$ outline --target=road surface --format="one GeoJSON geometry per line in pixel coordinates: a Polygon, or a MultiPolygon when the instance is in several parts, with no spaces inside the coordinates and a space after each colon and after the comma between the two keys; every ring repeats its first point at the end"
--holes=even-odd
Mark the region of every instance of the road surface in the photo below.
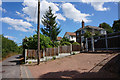
{"type": "Polygon", "coordinates": [[[20,57],[19,56],[21,55],[16,55],[11,57],[10,57],[3,61],[2,64],[2,78],[21,78],[21,75],[19,61],[20,57]]]}

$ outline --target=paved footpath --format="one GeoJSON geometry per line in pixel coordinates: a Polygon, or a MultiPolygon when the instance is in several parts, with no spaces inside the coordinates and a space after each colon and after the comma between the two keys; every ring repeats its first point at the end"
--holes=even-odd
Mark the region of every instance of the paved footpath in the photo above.
{"type": "Polygon", "coordinates": [[[28,73],[30,73],[27,68],[26,66],[20,65],[20,56],[22,55],[17,55],[10,57],[3,61],[2,64],[2,71],[0,71],[2,73],[2,77],[3,79],[8,78],[6,79],[10,78],[8,79],[12,78],[16,78],[20,80],[22,80],[22,78],[29,78],[29,75],[32,76],[28,73]]]}
{"type": "Polygon", "coordinates": [[[100,68],[105,65],[103,64],[104,65],[99,65],[98,67],[97,63],[98,64],[102,62],[107,63],[106,61],[104,62],[104,60],[111,59],[116,56],[117,56],[117,54],[113,55],[114,54],[96,54],[98,53],[91,54],[83,53],[85,54],[80,54],[74,55],[60,59],[55,60],[53,61],[49,61],[45,63],[41,63],[40,65],[28,66],[28,67],[32,74],[34,78],[100,78],[98,77],[104,78],[102,77],[109,78],[114,78],[118,77],[117,75],[107,72],[104,74],[103,70],[100,68]],[[96,69],[95,67],[97,65],[97,67],[96,69]],[[98,71],[95,70],[97,69],[98,71]]]}

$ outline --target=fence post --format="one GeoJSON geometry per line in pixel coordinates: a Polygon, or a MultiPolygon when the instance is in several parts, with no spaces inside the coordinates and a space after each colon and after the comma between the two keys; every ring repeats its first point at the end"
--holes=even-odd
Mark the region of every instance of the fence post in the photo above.
{"type": "Polygon", "coordinates": [[[54,48],[54,57],[55,55],[55,46],[54,48]]]}
{"type": "Polygon", "coordinates": [[[46,62],[47,60],[48,48],[46,48],[46,62]]]}
{"type": "Polygon", "coordinates": [[[59,57],[60,48],[58,45],[58,55],[59,57]]]}
{"type": "Polygon", "coordinates": [[[107,35],[105,35],[105,38],[106,48],[108,51],[108,46],[107,39],[107,35]]]}
{"type": "Polygon", "coordinates": [[[43,59],[45,56],[45,49],[43,49],[43,59]]]}
{"type": "Polygon", "coordinates": [[[72,44],[70,44],[70,54],[72,54],[72,44]]]}
{"type": "Polygon", "coordinates": [[[94,52],[95,51],[94,46],[94,37],[92,35],[91,39],[92,47],[92,51],[94,52]]]}
{"type": "Polygon", "coordinates": [[[88,51],[88,42],[86,37],[86,51],[88,51]]]}
{"type": "Polygon", "coordinates": [[[26,63],[27,51],[27,49],[25,49],[25,63],[26,63]]]}

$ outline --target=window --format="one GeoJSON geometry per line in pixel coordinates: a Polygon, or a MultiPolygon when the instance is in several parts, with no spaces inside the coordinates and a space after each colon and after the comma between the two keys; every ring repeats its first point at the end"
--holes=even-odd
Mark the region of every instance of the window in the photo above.
{"type": "Polygon", "coordinates": [[[70,37],[73,39],[73,36],[70,37]]]}
{"type": "Polygon", "coordinates": [[[82,30],[82,34],[86,33],[84,32],[86,31],[82,30]]]}
{"type": "Polygon", "coordinates": [[[79,32],[77,32],[77,36],[79,36],[79,32]]]}
{"type": "Polygon", "coordinates": [[[79,37],[78,39],[77,37],[77,41],[80,41],[79,37]]]}
{"type": "Polygon", "coordinates": [[[101,29],[101,34],[103,34],[103,31],[101,29]]]}

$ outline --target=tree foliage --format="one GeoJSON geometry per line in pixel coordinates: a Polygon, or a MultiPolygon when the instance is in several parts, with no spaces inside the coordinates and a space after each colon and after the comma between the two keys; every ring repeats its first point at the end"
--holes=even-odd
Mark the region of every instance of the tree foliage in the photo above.
{"type": "Polygon", "coordinates": [[[42,21],[41,19],[43,26],[44,24],[44,28],[41,28],[42,33],[46,36],[51,37],[49,38],[53,41],[56,41],[57,39],[58,34],[61,32],[60,27],[61,26],[57,27],[56,18],[58,16],[54,16],[54,13],[53,15],[52,10],[50,6],[48,12],[47,10],[44,16],[43,14],[42,21]]]}
{"type": "Polygon", "coordinates": [[[74,42],[71,44],[76,45],[81,45],[77,42],[74,42]]]}
{"type": "Polygon", "coordinates": [[[68,42],[65,41],[61,43],[62,46],[69,45],[72,43],[68,42]]]}
{"type": "MultiPolygon", "coordinates": [[[[20,48],[19,46],[18,48],[18,46],[14,41],[4,37],[3,35],[0,35],[1,38],[2,36],[2,56],[3,58],[10,54],[11,53],[21,53],[20,48]]],[[[22,50],[22,49],[21,48],[21,50],[22,50]]]]}
{"type": "Polygon", "coordinates": [[[85,38],[88,38],[92,36],[92,33],[89,31],[87,31],[83,34],[85,38]]]}
{"type": "MultiPolygon", "coordinates": [[[[37,38],[37,34],[36,34],[32,36],[31,36],[27,38],[27,37],[24,38],[22,44],[23,44],[23,48],[26,49],[37,49],[37,43],[38,39],[37,38]]],[[[49,37],[43,36],[45,35],[40,34],[40,48],[41,50],[45,48],[50,48],[54,45],[53,44],[49,37]]]]}
{"type": "Polygon", "coordinates": [[[60,43],[65,42],[70,42],[70,40],[68,38],[64,37],[60,40],[60,43]]]}
{"type": "Polygon", "coordinates": [[[71,44],[69,39],[65,37],[63,37],[60,41],[60,45],[64,46],[65,45],[70,45],[71,44]]]}
{"type": "MultiPolygon", "coordinates": [[[[104,22],[105,23],[101,23],[101,28],[105,29],[107,33],[112,33],[113,31],[112,27],[108,24],[104,22]]],[[[100,26],[99,25],[99,27],[100,27],[100,26]]]]}
{"type": "Polygon", "coordinates": [[[120,19],[115,21],[114,20],[113,27],[112,28],[114,32],[119,32],[120,30],[120,19]]]}
{"type": "Polygon", "coordinates": [[[100,34],[101,36],[100,31],[95,31],[95,35],[93,36],[100,36],[100,34]]]}

